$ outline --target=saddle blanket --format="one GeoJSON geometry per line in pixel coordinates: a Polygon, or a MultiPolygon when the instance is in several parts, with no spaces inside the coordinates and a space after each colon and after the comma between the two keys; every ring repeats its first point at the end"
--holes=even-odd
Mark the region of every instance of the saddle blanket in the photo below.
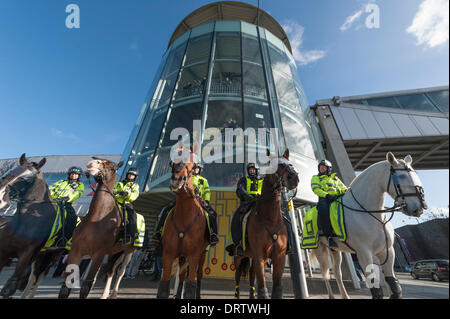
{"type": "MultiPolygon", "coordinates": [[[[61,238],[62,234],[62,228],[63,224],[62,220],[61,209],[59,205],[58,204],[58,209],[49,235],[47,240],[45,244],[41,249],[40,252],[49,250],[49,248],[54,247],[58,240],[61,238]]],[[[67,241],[65,249],[70,250],[71,248],[72,241],[72,237],[67,241]]],[[[81,221],[80,217],[77,217],[76,227],[77,226],[79,225],[81,221]]],[[[67,213],[65,209],[64,210],[64,219],[66,219],[67,215],[67,213]]]]}
{"type": "MultiPolygon", "coordinates": [[[[316,206],[315,206],[306,212],[303,225],[301,247],[303,249],[313,249],[318,247],[319,236],[318,231],[318,211],[316,206]]],[[[341,201],[341,197],[337,201],[333,202],[330,206],[330,220],[333,230],[337,237],[341,242],[345,242],[347,237],[345,229],[344,210],[341,201]]]]}

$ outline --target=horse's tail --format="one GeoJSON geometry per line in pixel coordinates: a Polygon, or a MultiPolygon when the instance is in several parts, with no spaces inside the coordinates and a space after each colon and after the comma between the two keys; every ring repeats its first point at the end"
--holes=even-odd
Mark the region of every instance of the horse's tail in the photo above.
{"type": "Polygon", "coordinates": [[[246,257],[242,259],[239,266],[239,270],[241,274],[241,276],[245,276],[248,272],[251,265],[251,262],[249,257],[246,257]]]}

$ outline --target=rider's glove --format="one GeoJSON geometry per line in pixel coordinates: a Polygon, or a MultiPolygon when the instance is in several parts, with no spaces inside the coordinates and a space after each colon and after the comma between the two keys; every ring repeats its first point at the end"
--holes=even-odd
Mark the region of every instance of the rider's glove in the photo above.
{"type": "Polygon", "coordinates": [[[128,196],[128,192],[126,191],[122,191],[117,194],[121,197],[127,197],[128,196]]]}
{"type": "Polygon", "coordinates": [[[62,197],[57,199],[59,200],[57,201],[62,202],[68,202],[69,201],[69,197],[62,197]]]}
{"type": "Polygon", "coordinates": [[[336,195],[327,194],[326,197],[326,198],[329,202],[333,202],[334,201],[338,198],[337,197],[336,195]]]}

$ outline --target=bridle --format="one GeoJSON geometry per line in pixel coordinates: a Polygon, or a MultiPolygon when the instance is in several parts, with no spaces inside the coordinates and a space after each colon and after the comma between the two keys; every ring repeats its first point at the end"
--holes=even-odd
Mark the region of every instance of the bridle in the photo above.
{"type": "Polygon", "coordinates": [[[196,168],[189,169],[186,164],[186,163],[183,162],[175,163],[171,161],[170,164],[172,168],[172,173],[171,180],[174,181],[181,182],[183,183],[182,188],[188,195],[188,196],[192,198],[196,198],[197,197],[193,191],[193,190],[189,189],[188,187],[188,183],[189,179],[192,175],[195,169],[196,168]],[[174,169],[177,173],[182,171],[186,168],[187,174],[182,176],[176,177],[174,175],[174,169]]]}
{"type": "MultiPolygon", "coordinates": [[[[273,195],[275,195],[286,186],[283,177],[286,171],[289,175],[293,175],[297,174],[292,164],[288,162],[286,163],[282,163],[283,167],[281,173],[279,173],[277,169],[276,175],[277,181],[273,186],[273,190],[272,188],[273,195]]],[[[288,201],[292,200],[296,195],[297,193],[297,188],[295,188],[295,192],[294,193],[288,201]]]]}

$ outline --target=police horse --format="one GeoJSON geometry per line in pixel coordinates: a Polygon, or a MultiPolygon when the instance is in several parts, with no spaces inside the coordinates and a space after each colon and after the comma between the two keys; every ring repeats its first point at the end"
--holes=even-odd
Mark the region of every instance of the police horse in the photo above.
{"type": "Polygon", "coordinates": [[[390,151],[386,156],[386,160],[374,164],[365,170],[354,179],[346,193],[341,197],[345,213],[345,225],[347,232],[347,239],[345,243],[335,239],[338,246],[337,250],[330,250],[326,237],[319,237],[319,245],[313,252],[319,262],[323,278],[330,298],[334,298],[329,281],[329,253],[331,253],[333,265],[333,270],[342,298],[347,299],[349,298],[342,281],[341,268],[342,252],[356,253],[358,259],[367,277],[374,278],[373,285],[370,289],[373,299],[383,299],[383,289],[376,283],[381,283],[381,268],[385,280],[391,292],[390,299],[402,298],[402,290],[398,280],[395,276],[393,267],[395,259],[394,242],[394,230],[387,215],[389,212],[400,211],[408,216],[419,217],[427,207],[421,182],[417,174],[412,167],[412,158],[409,154],[402,160],[396,158],[390,151]],[[394,199],[395,203],[394,207],[390,209],[384,209],[385,193],[394,199]]]}
{"type": "MultiPolygon", "coordinates": [[[[95,280],[96,275],[103,261],[105,255],[108,255],[108,262],[106,267],[107,279],[103,294],[100,298],[105,299],[109,297],[114,298],[117,296],[118,287],[133,253],[137,247],[133,247],[133,242],[129,243],[123,243],[119,241],[119,237],[123,228],[122,223],[124,223],[124,214],[119,208],[114,197],[113,190],[117,170],[123,165],[123,161],[118,164],[100,158],[94,157],[87,165],[87,172],[97,181],[98,185],[94,196],[91,202],[88,213],[74,232],[72,245],[67,262],[67,266],[79,265],[83,256],[90,255],[92,260],[90,268],[86,278],[83,282],[80,291],[80,298],[87,298],[91,288],[95,280]],[[109,295],[111,282],[116,270],[119,266],[115,287],[110,297],[109,295]]],[[[64,282],[60,290],[59,298],[63,299],[68,298],[71,290],[64,282]]],[[[65,276],[69,276],[69,268],[66,268],[65,276]]]]}

